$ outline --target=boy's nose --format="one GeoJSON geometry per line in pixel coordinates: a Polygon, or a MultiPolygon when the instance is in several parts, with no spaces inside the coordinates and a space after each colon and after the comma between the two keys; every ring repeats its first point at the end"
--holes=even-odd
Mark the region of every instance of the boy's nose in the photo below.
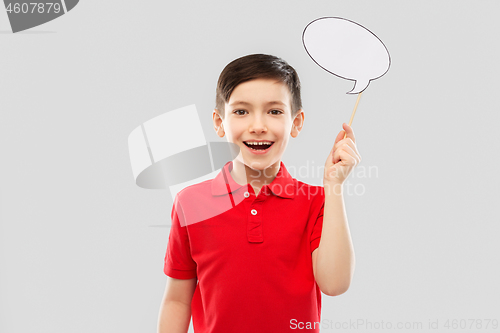
{"type": "Polygon", "coordinates": [[[254,132],[258,133],[267,131],[267,128],[262,118],[260,117],[255,117],[252,122],[249,129],[250,132],[254,132]]]}
{"type": "Polygon", "coordinates": [[[261,123],[262,124],[255,124],[250,127],[250,132],[255,133],[260,133],[265,132],[267,131],[267,127],[261,123]]]}

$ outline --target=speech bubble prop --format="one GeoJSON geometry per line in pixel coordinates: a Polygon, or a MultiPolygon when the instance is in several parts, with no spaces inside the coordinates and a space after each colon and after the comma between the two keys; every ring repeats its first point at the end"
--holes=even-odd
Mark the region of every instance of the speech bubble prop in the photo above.
{"type": "Polygon", "coordinates": [[[379,38],[366,28],[352,21],[338,17],[323,17],[310,22],[304,29],[302,40],[307,53],[318,65],[330,73],[342,78],[355,81],[353,89],[347,94],[357,94],[363,92],[371,81],[381,77],[390,69],[390,56],[388,50],[379,38]]]}
{"type": "Polygon", "coordinates": [[[61,0],[43,1],[31,0],[27,1],[23,0],[4,0],[4,3],[10,23],[13,33],[29,29],[41,25],[57,18],[65,14],[74,8],[78,4],[79,0],[61,0]]]}

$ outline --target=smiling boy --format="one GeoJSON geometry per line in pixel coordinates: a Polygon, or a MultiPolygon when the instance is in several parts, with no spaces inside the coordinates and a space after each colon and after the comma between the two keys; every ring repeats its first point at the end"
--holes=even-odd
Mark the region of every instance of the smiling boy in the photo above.
{"type": "Polygon", "coordinates": [[[304,125],[304,112],[301,105],[299,78],[295,70],[282,59],[270,55],[254,54],[237,59],[226,66],[219,77],[213,123],[217,134],[240,147],[238,157],[227,163],[215,178],[186,188],[177,194],[172,211],[172,225],[165,258],[164,272],[167,276],[167,283],[158,321],[158,333],[187,332],[192,314],[195,333],[289,332],[300,329],[310,332],[320,332],[321,293],[332,296],[340,295],[349,288],[354,270],[354,254],[344,206],[342,189],[344,181],[361,159],[356,147],[354,133],[348,125],[343,124],[343,131],[339,132],[325,164],[323,186],[311,186],[291,177],[281,159],[290,137],[296,138],[304,125]],[[215,207],[219,210],[218,214],[206,214],[215,207]],[[224,205],[230,200],[231,206],[224,205]]]}

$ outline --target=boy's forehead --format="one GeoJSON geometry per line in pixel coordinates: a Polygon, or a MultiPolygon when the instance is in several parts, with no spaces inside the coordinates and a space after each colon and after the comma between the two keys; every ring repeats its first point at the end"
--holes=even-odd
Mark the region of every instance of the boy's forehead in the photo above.
{"type": "MultiPolygon", "coordinates": [[[[234,101],[230,101],[230,104],[228,104],[232,106],[237,105],[245,105],[249,106],[253,104],[243,100],[236,100],[234,101]]],[[[265,105],[276,105],[287,106],[287,104],[281,101],[270,101],[262,103],[265,105]]]]}
{"type": "Polygon", "coordinates": [[[227,104],[231,106],[238,105],[250,105],[255,103],[269,105],[274,105],[289,106],[291,95],[287,85],[280,81],[275,79],[256,79],[244,82],[235,87],[229,98],[227,104]]]}

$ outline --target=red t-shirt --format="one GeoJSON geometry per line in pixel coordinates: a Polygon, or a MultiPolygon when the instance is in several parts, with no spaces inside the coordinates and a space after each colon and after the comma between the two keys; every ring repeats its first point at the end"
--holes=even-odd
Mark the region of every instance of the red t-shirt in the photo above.
{"type": "Polygon", "coordinates": [[[194,332],[199,333],[265,333],[296,332],[299,322],[303,328],[308,324],[316,329],[300,329],[309,332],[320,332],[321,292],[314,278],[311,252],[319,246],[323,222],[324,190],[322,186],[312,186],[292,178],[281,161],[278,174],[271,184],[263,186],[256,197],[251,185],[239,185],[230,176],[233,161],[229,161],[215,178],[185,188],[176,195],[172,211],[172,224],[164,264],[164,274],[177,279],[188,279],[197,277],[198,281],[191,304],[194,332]]]}

